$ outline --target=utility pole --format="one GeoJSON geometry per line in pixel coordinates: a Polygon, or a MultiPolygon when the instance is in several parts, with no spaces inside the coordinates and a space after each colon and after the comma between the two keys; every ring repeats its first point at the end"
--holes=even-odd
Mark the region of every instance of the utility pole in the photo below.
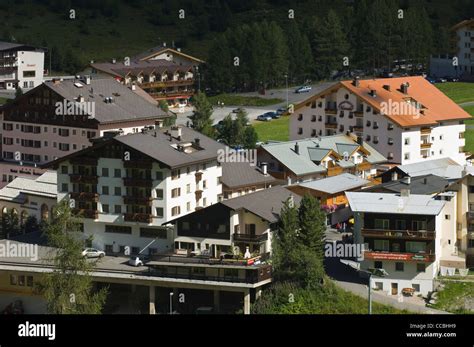
{"type": "Polygon", "coordinates": [[[289,103],[289,99],[288,82],[288,74],[285,74],[284,76],[286,80],[286,108],[288,111],[289,103]]]}

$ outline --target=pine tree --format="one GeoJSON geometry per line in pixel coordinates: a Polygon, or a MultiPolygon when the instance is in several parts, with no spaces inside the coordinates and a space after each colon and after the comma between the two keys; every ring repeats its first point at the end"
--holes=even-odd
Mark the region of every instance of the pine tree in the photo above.
{"type": "Polygon", "coordinates": [[[312,56],[311,47],[307,36],[300,29],[297,23],[293,21],[287,26],[287,41],[289,57],[291,64],[289,64],[289,80],[298,83],[304,83],[310,74],[312,67],[312,56]]]}
{"type": "Polygon", "coordinates": [[[247,126],[244,130],[243,134],[243,138],[241,142],[244,148],[249,149],[254,149],[256,148],[256,144],[258,140],[258,135],[253,126],[247,126]]]}
{"type": "Polygon", "coordinates": [[[212,137],[214,133],[214,129],[212,127],[213,122],[211,117],[213,109],[205,94],[199,91],[193,98],[194,109],[194,113],[191,117],[192,123],[192,127],[196,130],[208,136],[212,137]]]}

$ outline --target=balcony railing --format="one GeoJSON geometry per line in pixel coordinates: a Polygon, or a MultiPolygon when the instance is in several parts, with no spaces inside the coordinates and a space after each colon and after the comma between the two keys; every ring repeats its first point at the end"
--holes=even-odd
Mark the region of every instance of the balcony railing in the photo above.
{"type": "Polygon", "coordinates": [[[343,173],[343,168],[338,166],[330,168],[327,169],[327,175],[330,177],[339,175],[343,173]]]}
{"type": "Polygon", "coordinates": [[[124,220],[128,222],[137,222],[150,224],[152,221],[152,216],[151,214],[137,213],[125,213],[124,216],[124,220]]]}
{"type": "Polygon", "coordinates": [[[150,188],[152,185],[152,179],[150,178],[124,178],[123,181],[125,186],[130,187],[128,186],[143,187],[150,188]]]}
{"type": "Polygon", "coordinates": [[[378,237],[400,239],[410,239],[431,240],[435,240],[435,231],[419,231],[397,230],[393,230],[371,229],[366,229],[365,227],[362,231],[362,236],[367,237],[378,237]]]}
{"type": "Polygon", "coordinates": [[[325,111],[326,114],[331,114],[336,115],[337,113],[337,109],[335,108],[326,108],[325,111]]]}
{"type": "Polygon", "coordinates": [[[152,162],[150,161],[140,161],[134,160],[132,161],[124,161],[123,166],[124,164],[124,168],[128,168],[147,169],[152,169],[152,162]]]}
{"type": "Polygon", "coordinates": [[[336,123],[325,123],[325,127],[331,129],[337,129],[338,124],[336,123]]]}
{"type": "Polygon", "coordinates": [[[98,211],[94,209],[74,209],[71,211],[75,214],[79,215],[84,218],[93,219],[98,219],[98,211]]]}
{"type": "Polygon", "coordinates": [[[182,79],[180,80],[171,80],[163,81],[145,82],[140,84],[140,87],[144,89],[155,88],[162,88],[172,86],[176,86],[193,85],[195,80],[191,79],[182,79]]]}
{"type": "Polygon", "coordinates": [[[128,196],[124,196],[123,198],[124,200],[124,204],[139,205],[145,205],[150,206],[152,203],[152,198],[150,197],[140,197],[128,196]]]}
{"type": "Polygon", "coordinates": [[[258,242],[267,241],[268,239],[268,234],[266,233],[259,235],[255,235],[243,233],[236,233],[233,235],[234,241],[251,242],[258,242]]]}
{"type": "Polygon", "coordinates": [[[420,253],[396,252],[374,251],[364,251],[364,258],[367,259],[379,261],[387,260],[394,261],[406,261],[429,262],[434,262],[436,258],[434,253],[428,252],[430,253],[426,253],[418,252],[420,253]]]}
{"type": "Polygon", "coordinates": [[[358,164],[356,167],[357,170],[360,171],[366,171],[371,169],[372,168],[372,164],[368,162],[365,162],[358,164]]]}
{"type": "Polygon", "coordinates": [[[353,127],[353,131],[356,132],[363,132],[363,126],[359,126],[357,125],[353,127]]]}
{"type": "Polygon", "coordinates": [[[71,183],[80,183],[93,184],[97,184],[98,182],[98,177],[97,175],[93,175],[87,174],[88,175],[74,174],[70,174],[70,179],[71,183]]]}
{"type": "Polygon", "coordinates": [[[431,128],[423,128],[420,130],[421,134],[426,135],[431,134],[431,128]]]}
{"type": "Polygon", "coordinates": [[[99,194],[97,193],[83,192],[71,192],[70,194],[70,198],[73,199],[80,201],[89,201],[98,202],[99,196],[99,194]]]}
{"type": "Polygon", "coordinates": [[[423,142],[422,141],[421,146],[422,149],[431,148],[432,144],[433,143],[427,142],[423,142]]]}
{"type": "Polygon", "coordinates": [[[77,157],[75,158],[71,158],[70,161],[71,164],[76,164],[88,166],[97,166],[98,164],[98,160],[97,158],[87,157],[77,157]]]}

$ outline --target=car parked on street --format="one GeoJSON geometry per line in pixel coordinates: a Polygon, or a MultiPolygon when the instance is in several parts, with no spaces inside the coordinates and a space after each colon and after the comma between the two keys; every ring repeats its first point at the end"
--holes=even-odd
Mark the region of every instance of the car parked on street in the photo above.
{"type": "Polygon", "coordinates": [[[271,121],[272,119],[273,118],[265,114],[261,114],[263,115],[259,115],[257,118],[257,120],[262,121],[271,121]]]}
{"type": "Polygon", "coordinates": [[[271,117],[272,119],[276,119],[280,118],[280,115],[276,112],[266,112],[264,115],[271,117]]]}
{"type": "Polygon", "coordinates": [[[306,93],[311,91],[312,89],[312,87],[310,86],[304,86],[297,88],[295,91],[295,93],[306,93]]]}
{"type": "Polygon", "coordinates": [[[105,252],[103,251],[98,250],[94,248],[85,248],[82,252],[82,256],[88,258],[101,258],[105,256],[105,252]]]}

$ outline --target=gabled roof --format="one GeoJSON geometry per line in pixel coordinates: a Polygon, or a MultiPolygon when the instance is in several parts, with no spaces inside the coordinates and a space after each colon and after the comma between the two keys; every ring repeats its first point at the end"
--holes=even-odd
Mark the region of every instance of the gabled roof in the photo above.
{"type": "Polygon", "coordinates": [[[95,106],[95,119],[101,123],[110,123],[143,119],[167,118],[168,114],[124,85],[110,78],[104,78],[102,79],[91,79],[90,85],[87,85],[81,81],[75,80],[64,80],[56,83],[52,81],[44,82],[44,85],[65,99],[70,102],[76,102],[79,95],[83,96],[85,102],[93,102],[95,106]],[[107,97],[113,97],[113,102],[107,103],[103,100],[107,97]]]}
{"type": "Polygon", "coordinates": [[[452,27],[450,28],[452,29],[449,30],[454,31],[460,28],[470,25],[474,25],[474,18],[466,20],[464,20],[458,23],[452,27]]]}
{"type": "Polygon", "coordinates": [[[191,56],[171,47],[167,47],[160,45],[161,46],[156,46],[133,57],[133,60],[147,60],[166,52],[171,52],[173,53],[197,62],[200,63],[204,63],[204,61],[195,57],[191,56]]]}
{"type": "Polygon", "coordinates": [[[322,192],[329,194],[333,194],[357,188],[362,187],[370,183],[370,181],[366,180],[354,175],[348,173],[344,173],[339,175],[317,180],[301,183],[298,186],[309,189],[322,192]]]}
{"type": "Polygon", "coordinates": [[[57,187],[56,172],[52,171],[48,171],[35,179],[22,177],[17,177],[0,190],[0,200],[10,201],[22,204],[26,201],[26,196],[29,195],[39,196],[54,199],[56,199],[57,195],[57,187]]]}
{"type": "Polygon", "coordinates": [[[249,187],[253,185],[271,184],[276,183],[277,180],[270,175],[265,175],[256,167],[250,166],[250,164],[246,162],[238,162],[234,163],[228,162],[221,163],[222,173],[221,182],[226,186],[230,188],[249,187]]]}
{"type": "Polygon", "coordinates": [[[457,162],[447,157],[446,158],[434,159],[416,163],[400,165],[388,171],[400,170],[411,177],[421,176],[430,174],[442,177],[449,179],[457,179],[462,177],[463,166],[459,165],[457,162]]]}
{"type": "MultiPolygon", "coordinates": [[[[342,167],[352,167],[356,165],[353,162],[344,160],[344,152],[357,148],[368,153],[366,159],[369,163],[373,164],[386,162],[388,160],[367,143],[363,142],[361,147],[352,137],[342,134],[337,135],[282,142],[273,142],[261,146],[261,148],[270,154],[295,174],[299,176],[315,173],[325,172],[327,169],[322,165],[317,164],[320,160],[332,152],[339,156],[337,163],[342,167]],[[299,147],[299,155],[295,151],[295,144],[297,143],[299,147]],[[342,154],[339,150],[343,150],[342,154]]],[[[354,150],[347,154],[352,154],[354,150]]]]}
{"type": "Polygon", "coordinates": [[[32,46],[23,44],[17,43],[8,42],[0,41],[0,51],[7,51],[15,49],[16,50],[29,50],[27,51],[36,50],[41,50],[32,46]]]}
{"type": "Polygon", "coordinates": [[[439,122],[470,119],[471,117],[468,113],[422,76],[412,76],[408,77],[378,79],[360,80],[358,86],[354,86],[353,81],[342,81],[296,105],[295,109],[303,107],[307,104],[340,89],[342,87],[354,94],[362,101],[368,104],[381,114],[382,110],[390,108],[389,105],[404,105],[399,110],[391,109],[384,115],[399,126],[406,127],[437,125],[439,122]],[[406,83],[410,84],[406,94],[401,91],[401,85],[406,83]],[[422,105],[421,111],[414,106],[414,103],[410,104],[406,101],[415,101],[422,105]],[[370,95],[372,90],[376,91],[375,96],[370,95]]]}
{"type": "Polygon", "coordinates": [[[124,62],[108,63],[110,62],[98,63],[93,63],[89,65],[96,70],[104,72],[113,76],[123,78],[129,75],[136,76],[141,73],[148,74],[154,73],[155,74],[162,74],[165,72],[188,71],[193,68],[191,64],[187,64],[181,65],[174,62],[163,59],[156,60],[136,61],[131,61],[129,65],[125,65],[124,62]]]}
{"type": "Polygon", "coordinates": [[[107,140],[93,144],[93,145],[55,160],[44,165],[43,167],[53,167],[72,158],[83,155],[90,155],[94,156],[94,152],[98,149],[115,143],[120,143],[143,154],[151,159],[156,161],[172,169],[178,168],[197,163],[206,162],[217,159],[219,149],[224,149],[224,146],[218,142],[188,127],[181,127],[182,132],[181,139],[176,138],[169,135],[170,128],[161,128],[154,130],[150,130],[143,133],[135,133],[121,136],[117,136],[107,140]],[[200,148],[189,153],[184,152],[177,149],[178,145],[194,143],[196,139],[199,139],[199,146],[200,148]]]}
{"type": "Polygon", "coordinates": [[[293,193],[284,187],[280,186],[275,186],[271,188],[258,191],[254,193],[247,194],[240,197],[222,201],[220,203],[234,210],[239,210],[243,209],[252,213],[271,223],[277,222],[280,213],[285,201],[292,195],[296,205],[301,201],[301,197],[293,193]]]}
{"type": "Polygon", "coordinates": [[[350,207],[353,212],[392,214],[427,215],[438,215],[444,207],[445,202],[441,200],[436,200],[429,195],[419,195],[411,194],[407,197],[402,197],[398,194],[382,193],[352,192],[346,192],[346,196],[349,201],[350,207]]]}

